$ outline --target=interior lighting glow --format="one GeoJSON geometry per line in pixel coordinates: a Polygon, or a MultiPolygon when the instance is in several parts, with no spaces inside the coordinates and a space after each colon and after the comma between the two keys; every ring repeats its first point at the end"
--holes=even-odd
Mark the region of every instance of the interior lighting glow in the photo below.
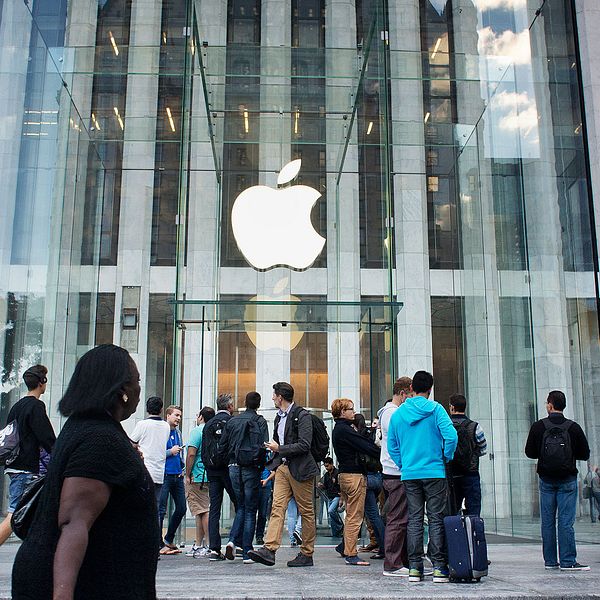
{"type": "Polygon", "coordinates": [[[373,127],[373,121],[370,121],[368,125],[368,126],[367,130],[366,135],[370,135],[371,132],[373,127]]]}
{"type": "Polygon", "coordinates": [[[244,123],[244,127],[245,133],[249,133],[249,121],[248,112],[249,111],[245,110],[243,112],[244,123]]]}
{"type": "Polygon", "coordinates": [[[163,44],[166,45],[167,43],[167,36],[166,32],[163,32],[162,35],[163,44]]]}
{"type": "Polygon", "coordinates": [[[427,123],[430,117],[430,112],[427,112],[424,118],[424,123],[427,123]]]}
{"type": "Polygon", "coordinates": [[[299,132],[299,121],[300,113],[299,109],[296,109],[295,113],[294,122],[294,133],[296,136],[299,132]]]}
{"type": "Polygon", "coordinates": [[[100,131],[101,129],[94,113],[91,114],[92,121],[96,130],[100,131]]]}
{"type": "Polygon", "coordinates": [[[124,129],[124,124],[119,112],[118,108],[115,105],[114,110],[115,114],[119,124],[122,130],[124,129]]]}
{"type": "Polygon", "coordinates": [[[436,56],[442,41],[442,39],[443,38],[439,37],[438,38],[434,47],[434,48],[433,52],[431,56],[431,60],[434,60],[436,56]]]}
{"type": "Polygon", "coordinates": [[[114,52],[116,56],[119,56],[119,49],[117,45],[114,37],[111,31],[109,31],[109,36],[113,49],[114,52]]]}
{"type": "Polygon", "coordinates": [[[166,111],[170,125],[172,132],[174,132],[176,131],[170,107],[166,107],[166,111]]]}

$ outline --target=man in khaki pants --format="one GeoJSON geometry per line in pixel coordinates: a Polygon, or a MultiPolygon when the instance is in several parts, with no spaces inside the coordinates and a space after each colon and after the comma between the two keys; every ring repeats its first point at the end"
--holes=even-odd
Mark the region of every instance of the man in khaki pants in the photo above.
{"type": "Polygon", "coordinates": [[[319,469],[310,451],[313,432],[312,422],[309,412],[293,403],[294,391],[292,386],[285,382],[279,382],[273,385],[273,400],[278,411],[274,424],[274,440],[265,445],[276,454],[267,467],[275,472],[272,509],[264,546],[248,552],[248,556],[256,562],[271,566],[275,565],[275,553],[280,548],[285,521],[286,509],[291,498],[295,498],[302,520],[302,543],[297,557],[287,563],[287,567],[298,567],[313,566],[314,543],[316,535],[314,507],[314,479],[319,473],[319,469]]]}

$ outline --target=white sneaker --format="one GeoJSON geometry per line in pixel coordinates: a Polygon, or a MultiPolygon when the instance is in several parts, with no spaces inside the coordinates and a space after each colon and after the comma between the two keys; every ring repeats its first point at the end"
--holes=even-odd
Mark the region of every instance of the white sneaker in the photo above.
{"type": "Polygon", "coordinates": [[[232,562],[235,558],[236,551],[235,546],[233,542],[228,542],[225,549],[225,558],[228,560],[232,560],[232,562]]]}
{"type": "Polygon", "coordinates": [[[197,553],[194,558],[202,558],[206,557],[210,555],[210,550],[208,547],[204,546],[199,548],[197,553]]]}
{"type": "Polygon", "coordinates": [[[256,562],[249,558],[245,558],[247,559],[243,559],[243,564],[254,564],[254,562],[256,562]]]}
{"type": "Polygon", "coordinates": [[[186,556],[189,556],[195,558],[201,549],[200,547],[196,546],[195,541],[192,545],[191,549],[187,552],[186,551],[186,556]]]}
{"type": "Polygon", "coordinates": [[[388,571],[384,570],[383,573],[384,576],[397,577],[408,577],[409,575],[409,569],[406,567],[401,567],[401,568],[393,570],[388,571]]]}

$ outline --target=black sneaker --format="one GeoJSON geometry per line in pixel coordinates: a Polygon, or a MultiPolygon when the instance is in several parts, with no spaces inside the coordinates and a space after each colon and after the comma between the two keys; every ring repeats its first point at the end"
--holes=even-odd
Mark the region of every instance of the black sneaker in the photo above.
{"type": "Polygon", "coordinates": [[[255,550],[250,550],[248,553],[248,557],[257,563],[263,564],[269,566],[274,566],[275,562],[275,552],[268,549],[263,546],[255,550]]]}
{"type": "Polygon", "coordinates": [[[287,567],[305,567],[314,566],[313,560],[312,556],[305,555],[300,552],[295,558],[287,562],[287,567]]]}
{"type": "Polygon", "coordinates": [[[225,560],[225,556],[219,551],[213,550],[211,550],[209,556],[209,561],[223,561],[225,560]]]}
{"type": "Polygon", "coordinates": [[[583,571],[589,571],[591,570],[589,566],[580,564],[581,563],[576,562],[575,563],[569,566],[560,566],[560,570],[563,571],[578,571],[576,572],[583,571]]]}
{"type": "Polygon", "coordinates": [[[256,544],[260,546],[264,544],[264,538],[262,537],[256,537],[256,544]]]}
{"type": "Polygon", "coordinates": [[[298,546],[302,545],[303,541],[301,535],[298,531],[294,530],[293,533],[294,540],[295,540],[298,546]]]}
{"type": "Polygon", "coordinates": [[[342,558],[346,558],[347,554],[346,556],[344,552],[345,547],[343,539],[342,542],[335,547],[336,552],[338,552],[342,558]]]}

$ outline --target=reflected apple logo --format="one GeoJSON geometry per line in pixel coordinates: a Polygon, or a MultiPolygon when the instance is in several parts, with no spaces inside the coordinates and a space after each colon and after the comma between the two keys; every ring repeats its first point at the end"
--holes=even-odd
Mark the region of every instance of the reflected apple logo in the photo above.
{"type": "Polygon", "coordinates": [[[265,270],[278,266],[285,266],[298,270],[304,270],[312,265],[322,250],[326,240],[314,229],[310,217],[313,206],[321,195],[316,189],[303,185],[285,186],[298,175],[302,161],[298,159],[290,162],[281,169],[277,181],[278,189],[261,185],[253,186],[243,191],[235,200],[231,215],[233,232],[237,245],[247,261],[258,270],[265,270]]]}

